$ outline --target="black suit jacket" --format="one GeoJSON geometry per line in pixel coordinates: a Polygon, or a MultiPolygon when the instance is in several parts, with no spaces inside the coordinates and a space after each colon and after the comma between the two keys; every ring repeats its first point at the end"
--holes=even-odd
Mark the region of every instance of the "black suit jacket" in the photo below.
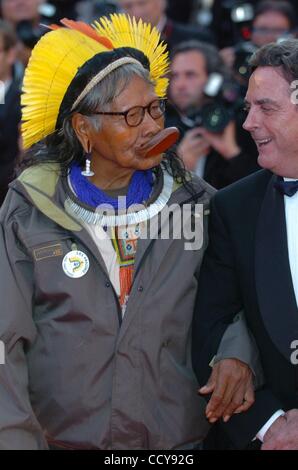
{"type": "Polygon", "coordinates": [[[193,364],[199,383],[205,383],[210,374],[209,362],[216,352],[223,333],[235,314],[244,308],[248,324],[257,342],[266,379],[266,387],[256,393],[256,402],[248,412],[233,416],[228,424],[223,425],[236,448],[244,448],[276,410],[280,408],[287,410],[298,407],[298,366],[291,363],[292,345],[293,341],[298,340],[298,312],[292,282],[288,256],[284,205],[283,196],[273,187],[276,177],[268,171],[262,170],[218,192],[212,200],[209,231],[210,239],[201,270],[193,329],[193,364]]]}

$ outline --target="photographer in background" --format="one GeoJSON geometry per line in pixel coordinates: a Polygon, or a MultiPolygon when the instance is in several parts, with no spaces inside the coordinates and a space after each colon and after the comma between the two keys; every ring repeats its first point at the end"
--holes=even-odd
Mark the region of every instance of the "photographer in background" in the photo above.
{"type": "Polygon", "coordinates": [[[167,1],[165,0],[118,0],[119,6],[124,13],[126,13],[132,17],[134,16],[137,20],[141,18],[144,21],[153,25],[161,32],[162,39],[166,42],[170,51],[178,44],[187,40],[194,39],[209,42],[214,42],[212,33],[206,28],[199,26],[191,26],[173,21],[166,15],[167,1]]]}
{"type": "Polygon", "coordinates": [[[256,147],[249,135],[241,128],[244,118],[242,108],[242,100],[236,84],[232,82],[220,56],[216,48],[211,45],[194,41],[190,41],[181,44],[174,50],[172,56],[170,86],[170,98],[172,106],[169,110],[167,117],[167,125],[176,125],[182,134],[182,138],[178,147],[178,153],[183,160],[187,169],[201,176],[214,187],[219,189],[257,170],[257,154],[256,147]],[[220,88],[214,92],[214,88],[220,88]]]}
{"type": "Polygon", "coordinates": [[[18,141],[19,135],[19,124],[21,119],[20,96],[20,88],[19,84],[13,77],[12,70],[16,55],[16,49],[17,39],[14,31],[12,27],[9,23],[0,20],[0,81],[1,88],[0,111],[0,207],[4,199],[10,182],[14,177],[14,170],[16,159],[19,153],[18,141]]]}
{"type": "MultiPolygon", "coordinates": [[[[247,89],[249,75],[248,68],[248,63],[251,56],[258,48],[270,43],[293,36],[297,33],[296,28],[297,28],[296,13],[294,8],[288,1],[270,0],[264,0],[256,5],[254,15],[252,19],[251,24],[244,29],[239,28],[242,33],[242,40],[238,40],[236,46],[223,48],[220,52],[225,62],[229,67],[234,69],[237,79],[243,77],[247,89]]],[[[245,10],[243,10],[243,19],[245,16],[245,10]]]]}
{"type": "Polygon", "coordinates": [[[296,32],[296,15],[293,7],[288,1],[278,1],[266,0],[261,2],[257,5],[253,22],[251,40],[254,45],[258,47],[274,42],[281,38],[287,38],[296,32]]]}
{"type": "Polygon", "coordinates": [[[2,18],[13,26],[17,34],[18,39],[17,54],[18,61],[22,64],[22,68],[26,67],[33,48],[42,35],[47,32],[46,28],[41,25],[54,23],[56,10],[53,5],[45,4],[44,0],[0,0],[2,18]]]}
{"type": "Polygon", "coordinates": [[[245,28],[244,37],[246,34],[247,26],[251,26],[251,20],[253,19],[255,7],[259,0],[211,0],[211,4],[210,8],[212,17],[211,28],[215,35],[216,39],[216,44],[219,49],[233,47],[239,41],[239,36],[243,36],[243,27],[245,28]],[[249,9],[252,13],[250,14],[249,9]]]}

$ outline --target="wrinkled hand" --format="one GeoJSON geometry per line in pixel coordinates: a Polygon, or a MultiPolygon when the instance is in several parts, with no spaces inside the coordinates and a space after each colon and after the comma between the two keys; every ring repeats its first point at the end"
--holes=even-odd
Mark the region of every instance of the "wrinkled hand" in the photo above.
{"type": "Polygon", "coordinates": [[[234,413],[240,413],[249,409],[254,402],[254,398],[253,375],[251,369],[244,363],[237,359],[223,359],[214,365],[211,375],[206,385],[199,390],[199,393],[204,395],[212,393],[211,398],[206,408],[206,415],[210,423],[215,423],[221,416],[226,423],[234,413]]]}
{"type": "Polygon", "coordinates": [[[196,128],[201,134],[210,146],[216,150],[223,158],[227,160],[231,159],[235,157],[239,154],[241,150],[237,143],[236,138],[236,126],[234,121],[231,121],[226,127],[222,133],[216,133],[210,132],[203,128],[196,128]]]}
{"type": "Polygon", "coordinates": [[[264,437],[264,441],[261,450],[298,450],[298,409],[294,409],[289,411],[283,416],[279,417],[272,425],[266,433],[264,437]]]}
{"type": "Polygon", "coordinates": [[[181,141],[177,149],[177,153],[184,162],[184,164],[187,170],[191,171],[195,170],[198,160],[202,157],[206,155],[210,152],[210,146],[207,141],[203,138],[197,128],[193,129],[189,130],[181,141]]]}

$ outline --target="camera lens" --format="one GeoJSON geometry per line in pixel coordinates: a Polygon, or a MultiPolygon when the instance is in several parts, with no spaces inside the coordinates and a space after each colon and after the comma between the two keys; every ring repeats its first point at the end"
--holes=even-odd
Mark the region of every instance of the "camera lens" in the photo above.
{"type": "Polygon", "coordinates": [[[228,109],[222,105],[213,103],[211,103],[204,106],[201,111],[203,126],[205,128],[210,132],[219,133],[223,132],[223,131],[229,122],[231,120],[232,116],[228,109]]]}

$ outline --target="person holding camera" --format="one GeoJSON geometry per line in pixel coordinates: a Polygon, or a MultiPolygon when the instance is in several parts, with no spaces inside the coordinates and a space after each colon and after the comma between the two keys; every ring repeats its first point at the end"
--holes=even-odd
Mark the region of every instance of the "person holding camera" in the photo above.
{"type": "Polygon", "coordinates": [[[294,6],[290,2],[281,0],[274,1],[272,0],[265,0],[257,3],[254,10],[254,16],[250,19],[245,17],[245,11],[243,11],[241,21],[238,22],[238,41],[235,36],[233,45],[228,47],[221,49],[220,53],[228,67],[233,69],[236,79],[244,83],[246,89],[248,85],[249,75],[248,63],[253,53],[259,48],[267,44],[296,36],[297,30],[297,15],[294,6]]]}
{"type": "Polygon", "coordinates": [[[229,80],[229,75],[217,50],[214,46],[196,41],[188,41],[179,45],[173,52],[172,57],[170,87],[170,93],[172,109],[168,114],[168,124],[177,126],[183,136],[178,147],[178,154],[182,158],[187,169],[196,173],[217,189],[221,188],[253,172],[258,169],[256,148],[249,136],[241,130],[242,118],[241,106],[242,102],[241,97],[236,85],[229,80]]]}
{"type": "Polygon", "coordinates": [[[49,5],[45,5],[45,0],[0,0],[0,13],[3,19],[12,25],[17,35],[18,40],[17,49],[17,60],[14,72],[20,81],[23,76],[24,70],[28,63],[33,48],[42,35],[48,31],[44,26],[52,23],[54,19],[54,6],[49,11],[49,5]]]}

